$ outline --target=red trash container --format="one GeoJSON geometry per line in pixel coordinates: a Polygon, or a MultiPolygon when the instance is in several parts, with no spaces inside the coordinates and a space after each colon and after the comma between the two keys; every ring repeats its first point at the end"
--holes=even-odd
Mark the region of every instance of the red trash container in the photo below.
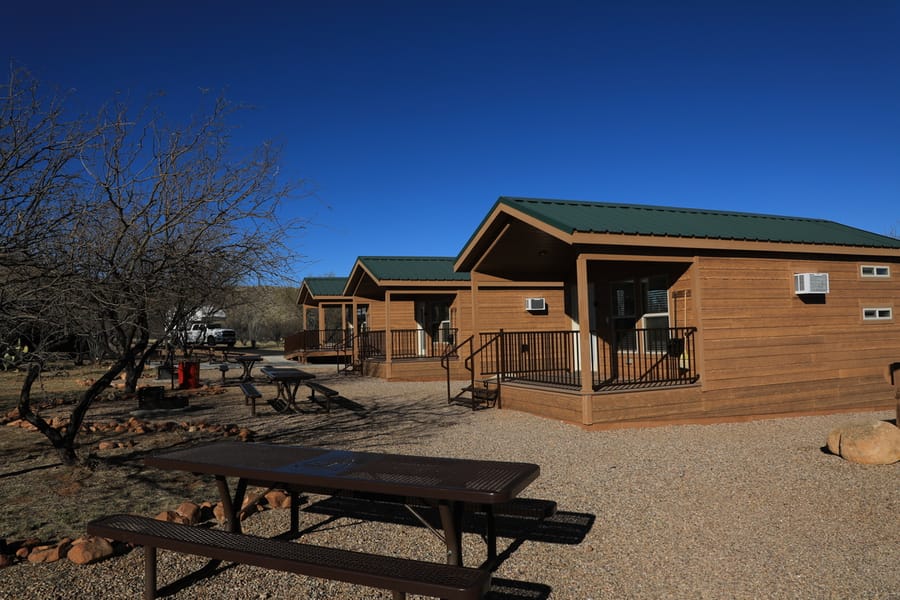
{"type": "Polygon", "coordinates": [[[180,389],[194,389],[200,387],[199,371],[200,363],[192,361],[180,361],[178,367],[178,380],[180,389]]]}

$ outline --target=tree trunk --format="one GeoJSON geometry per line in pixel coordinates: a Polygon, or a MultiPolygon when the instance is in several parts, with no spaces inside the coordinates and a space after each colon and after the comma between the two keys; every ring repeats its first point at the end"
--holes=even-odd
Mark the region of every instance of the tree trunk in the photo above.
{"type": "Polygon", "coordinates": [[[20,416],[36,427],[50,442],[63,464],[71,466],[78,464],[80,460],[76,451],[76,439],[88,410],[94,400],[102,391],[106,389],[133,358],[131,351],[127,353],[116,362],[98,379],[85,391],[80,401],[74,406],[68,423],[62,432],[50,426],[48,422],[38,415],[34,413],[30,405],[30,392],[34,382],[41,372],[41,366],[37,363],[30,364],[20,394],[18,408],[20,416]]]}

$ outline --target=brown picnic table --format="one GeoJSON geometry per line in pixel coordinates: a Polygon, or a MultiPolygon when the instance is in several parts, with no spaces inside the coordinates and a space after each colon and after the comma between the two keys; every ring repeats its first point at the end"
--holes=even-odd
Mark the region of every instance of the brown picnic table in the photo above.
{"type": "Polygon", "coordinates": [[[278,367],[266,366],[259,369],[261,373],[277,386],[277,398],[282,399],[288,403],[292,408],[296,409],[296,396],[299,386],[305,381],[315,378],[315,375],[297,368],[289,367],[278,367]]]}
{"type": "Polygon", "coordinates": [[[242,367],[242,374],[240,378],[240,382],[247,382],[252,381],[252,370],[255,364],[262,361],[263,357],[257,354],[241,354],[227,359],[239,363],[242,367]]]}
{"type": "Polygon", "coordinates": [[[462,567],[462,520],[464,509],[473,507],[487,511],[486,537],[489,560],[496,557],[496,535],[492,507],[510,502],[541,474],[538,465],[527,463],[391,454],[260,443],[217,442],[191,448],[162,453],[146,459],[146,465],[159,468],[214,476],[225,513],[227,531],[240,533],[240,513],[248,485],[286,489],[292,494],[291,531],[295,536],[299,531],[299,512],[298,493],[313,493],[333,496],[362,494],[370,497],[405,498],[406,506],[426,526],[427,521],[416,513],[416,508],[425,505],[437,508],[446,547],[446,563],[462,567]],[[233,496],[228,485],[228,478],[237,479],[233,496]]]}

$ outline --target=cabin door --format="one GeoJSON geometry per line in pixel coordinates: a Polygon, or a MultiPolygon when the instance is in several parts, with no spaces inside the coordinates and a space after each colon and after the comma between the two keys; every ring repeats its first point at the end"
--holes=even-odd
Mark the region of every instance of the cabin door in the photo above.
{"type": "Polygon", "coordinates": [[[441,343],[450,329],[450,302],[443,300],[429,300],[425,301],[416,301],[416,316],[418,351],[418,356],[435,356],[436,349],[429,346],[441,343]]]}
{"type": "MultiPolygon", "coordinates": [[[[580,319],[578,311],[578,289],[577,284],[571,284],[567,295],[569,304],[568,313],[571,317],[570,331],[580,331],[581,327],[580,319]]],[[[598,367],[598,358],[597,354],[598,338],[596,331],[597,316],[594,310],[590,311],[587,327],[588,326],[590,332],[591,356],[592,367],[596,371],[598,367]]],[[[572,342],[573,346],[572,350],[577,370],[581,370],[581,355],[579,350],[580,340],[576,335],[572,342]]],[[[588,304],[591,308],[596,306],[595,297],[595,286],[592,282],[588,288],[588,304]]]]}

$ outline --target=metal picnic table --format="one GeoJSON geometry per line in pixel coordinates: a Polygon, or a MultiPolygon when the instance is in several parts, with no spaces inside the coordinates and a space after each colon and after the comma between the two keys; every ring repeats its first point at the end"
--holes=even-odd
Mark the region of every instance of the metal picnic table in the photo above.
{"type": "Polygon", "coordinates": [[[242,374],[239,381],[246,382],[252,381],[252,370],[254,365],[258,362],[263,361],[263,356],[256,354],[242,354],[233,357],[229,357],[229,360],[232,360],[238,363],[242,366],[242,374]]]}
{"type": "Polygon", "coordinates": [[[310,379],[314,379],[315,375],[297,368],[289,367],[280,367],[264,366],[260,370],[268,379],[276,384],[277,388],[277,397],[284,400],[296,409],[296,398],[297,390],[301,383],[310,379]]]}
{"type": "MultiPolygon", "coordinates": [[[[304,492],[331,495],[359,493],[393,498],[400,497],[415,500],[437,508],[447,550],[446,563],[462,566],[462,517],[466,504],[481,507],[487,510],[487,539],[489,560],[496,551],[496,531],[492,508],[512,500],[541,474],[538,464],[378,453],[259,443],[217,442],[210,444],[159,454],[145,460],[147,466],[215,476],[229,531],[240,532],[240,513],[247,485],[282,487],[292,493],[291,531],[296,534],[299,530],[298,493],[304,492]],[[231,495],[227,481],[229,477],[237,479],[234,495],[231,495]]],[[[416,501],[405,505],[424,524],[428,524],[416,511],[416,501]]]]}

